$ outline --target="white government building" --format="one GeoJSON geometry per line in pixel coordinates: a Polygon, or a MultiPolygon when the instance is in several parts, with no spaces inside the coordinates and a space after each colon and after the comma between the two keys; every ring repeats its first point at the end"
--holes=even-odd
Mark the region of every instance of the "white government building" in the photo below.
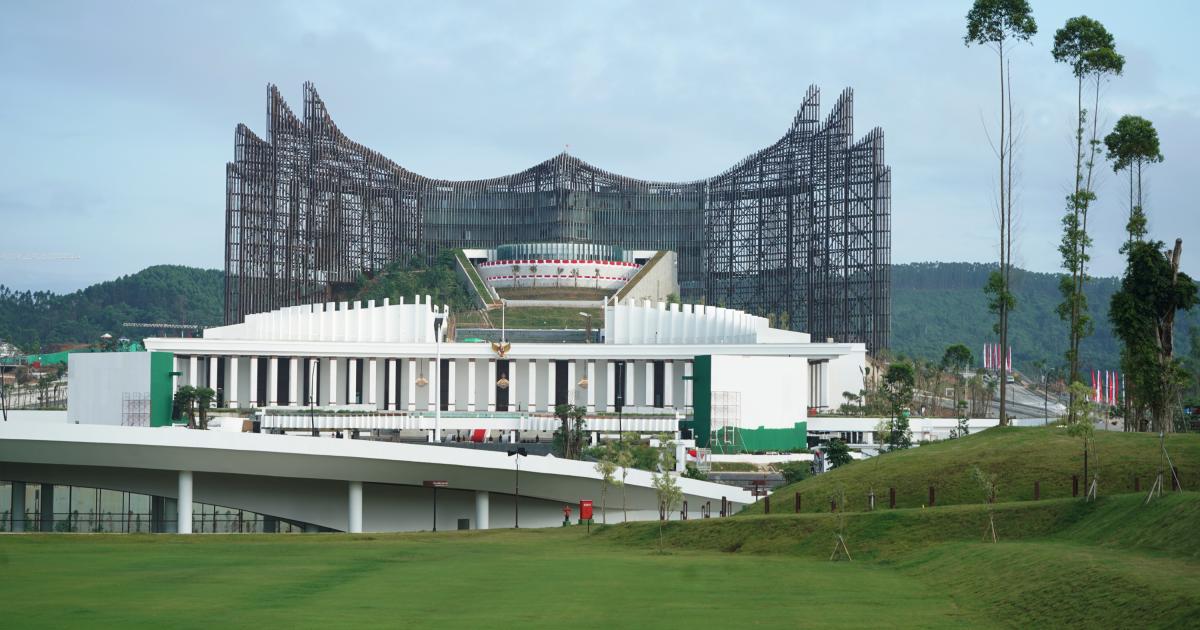
{"type": "MultiPolygon", "coordinates": [[[[615,437],[619,430],[651,436],[666,433],[703,449],[714,432],[733,424],[742,429],[778,430],[791,437],[810,412],[861,388],[866,349],[859,343],[812,342],[807,334],[773,329],[764,318],[714,306],[605,302],[602,343],[470,343],[445,341],[448,309],[425,298],[406,303],[323,303],[247,316],[243,323],[205,330],[202,338],[147,338],[147,352],[71,354],[69,408],[63,423],[9,421],[0,426],[0,478],[12,484],[12,528],[59,527],[63,491],[55,486],[96,488],[149,495],[160,531],[207,531],[205,517],[192,514],[193,503],[232,507],[263,515],[262,527],[273,532],[281,520],[311,531],[383,531],[467,527],[547,526],[562,523],[562,506],[599,498],[600,477],[591,463],[544,456],[513,457],[504,451],[547,440],[559,423],[553,414],[554,405],[568,403],[587,409],[585,425],[593,440],[615,437]],[[169,426],[171,391],[185,384],[211,387],[218,392],[213,430],[201,431],[169,426]],[[741,398],[735,414],[716,410],[715,399],[741,398]],[[451,447],[440,443],[459,438],[494,443],[451,447]],[[244,417],[256,417],[262,433],[250,433],[244,417]],[[347,440],[309,437],[312,429],[347,440]]],[[[686,504],[674,517],[698,518],[738,509],[754,497],[737,487],[680,478],[686,504]]],[[[652,519],[659,516],[650,473],[631,470],[627,482],[629,518],[652,519]]],[[[620,520],[624,511],[610,502],[604,514],[596,500],[596,520],[620,520]]]]}

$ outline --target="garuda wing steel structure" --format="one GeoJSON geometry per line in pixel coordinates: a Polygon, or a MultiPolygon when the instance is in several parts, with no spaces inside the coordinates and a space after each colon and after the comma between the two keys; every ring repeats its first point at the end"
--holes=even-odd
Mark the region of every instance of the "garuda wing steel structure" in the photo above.
{"type": "Polygon", "coordinates": [[[412,172],[341,134],[312,84],[305,83],[303,119],[294,115],[275,86],[269,86],[267,138],[260,138],[244,125],[237,126],[235,160],[227,165],[226,251],[226,322],[235,323],[248,314],[326,298],[332,288],[397,260],[430,259],[442,248],[489,248],[519,242],[589,242],[643,250],[673,250],[679,255],[679,278],[685,300],[717,304],[775,318],[779,326],[812,333],[814,339],[865,343],[872,352],[888,346],[890,309],[890,170],[884,163],[883,131],[877,127],[857,141],[853,136],[853,92],[845,89],[825,119],[820,120],[818,88],[810,87],[793,123],[781,139],[716,176],[692,182],[654,182],[612,174],[565,153],[520,172],[494,179],[459,181],[432,179],[412,172]]]}

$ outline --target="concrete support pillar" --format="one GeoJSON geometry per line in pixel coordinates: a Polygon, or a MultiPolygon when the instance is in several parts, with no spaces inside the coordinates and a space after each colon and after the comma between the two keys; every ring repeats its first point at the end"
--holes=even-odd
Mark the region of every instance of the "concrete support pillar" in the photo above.
{"type": "Polygon", "coordinates": [[[467,411],[472,412],[476,410],[476,376],[477,362],[472,359],[468,361],[468,386],[467,411]]]}
{"type": "Polygon", "coordinates": [[[408,359],[405,378],[404,397],[405,405],[408,411],[415,411],[415,391],[416,369],[416,361],[413,359],[408,359]]]}
{"type": "Polygon", "coordinates": [[[301,376],[300,373],[300,361],[298,357],[290,357],[289,362],[288,397],[289,405],[294,406],[302,405],[299,395],[300,389],[299,385],[301,376]]]}
{"type": "Polygon", "coordinates": [[[517,385],[517,375],[519,371],[519,362],[514,359],[509,359],[508,366],[501,375],[509,381],[508,392],[508,411],[512,412],[517,411],[520,405],[520,400],[519,391],[517,385]]]}
{"type": "Polygon", "coordinates": [[[489,529],[489,505],[490,503],[488,491],[475,491],[475,513],[476,529],[483,530],[489,529]]]}
{"type": "Polygon", "coordinates": [[[207,376],[208,385],[207,386],[215,392],[219,389],[218,376],[218,369],[220,357],[213,356],[208,358],[208,378],[207,376]]]}
{"type": "Polygon", "coordinates": [[[177,523],[177,532],[180,534],[192,534],[192,526],[193,476],[191,471],[179,471],[178,478],[177,523]]]}
{"type": "Polygon", "coordinates": [[[529,413],[536,411],[538,403],[537,399],[536,376],[537,361],[531,359],[528,363],[528,395],[526,409],[529,413]]]}
{"type": "Polygon", "coordinates": [[[258,391],[258,366],[259,362],[258,357],[252,356],[249,359],[249,406],[252,408],[257,407],[261,398],[261,392],[258,391]]]}
{"type": "Polygon", "coordinates": [[[12,491],[11,502],[11,531],[16,532],[24,532],[26,529],[26,516],[25,512],[26,484],[23,482],[12,482],[10,486],[12,491]]]}
{"type": "Polygon", "coordinates": [[[598,384],[596,380],[596,367],[594,359],[586,361],[586,377],[588,384],[586,398],[586,406],[589,413],[596,413],[596,389],[598,384]]]}
{"type": "Polygon", "coordinates": [[[363,494],[363,486],[361,481],[349,481],[348,486],[348,533],[361,533],[363,530],[362,512],[363,494]]]}
{"type": "Polygon", "coordinates": [[[644,403],[646,407],[653,407],[654,403],[654,361],[643,361],[645,368],[645,396],[644,403]]]}
{"type": "Polygon", "coordinates": [[[385,408],[389,410],[397,410],[397,389],[396,384],[398,380],[397,370],[398,364],[397,359],[388,359],[388,363],[387,396],[385,408]]]}
{"type": "Polygon", "coordinates": [[[606,385],[607,390],[606,395],[606,401],[605,410],[610,413],[616,411],[616,379],[615,375],[616,363],[613,361],[606,361],[606,368],[607,372],[606,385]]]}
{"type": "Polygon", "coordinates": [[[434,412],[439,401],[440,383],[440,368],[437,363],[436,359],[428,359],[428,375],[429,384],[427,387],[427,411],[434,412]]]}
{"type": "Polygon", "coordinates": [[[268,358],[268,374],[267,385],[268,391],[261,398],[266,401],[266,406],[277,406],[278,402],[278,357],[274,356],[268,358]]]}
{"type": "Polygon", "coordinates": [[[239,359],[236,355],[229,357],[229,368],[227,372],[228,383],[226,401],[227,406],[231,408],[236,408],[240,407],[238,382],[239,376],[238,372],[239,364],[239,359]]]}
{"type": "Polygon", "coordinates": [[[664,363],[664,407],[669,409],[674,407],[674,361],[666,360],[664,363]]]}
{"type": "Polygon", "coordinates": [[[556,394],[556,385],[557,375],[556,362],[552,360],[546,362],[547,368],[547,388],[546,411],[553,411],[557,403],[556,394]]]}
{"type": "Polygon", "coordinates": [[[579,388],[577,383],[579,379],[576,372],[576,361],[570,359],[567,363],[567,399],[566,403],[570,405],[576,405],[578,396],[577,395],[579,388]]]}
{"type": "Polygon", "coordinates": [[[445,402],[447,409],[453,411],[458,411],[458,401],[457,390],[458,374],[460,362],[451,358],[448,362],[447,383],[447,395],[445,402]]]}
{"type": "Polygon", "coordinates": [[[636,401],[634,397],[634,372],[635,362],[628,359],[625,363],[625,379],[624,377],[625,391],[624,401],[626,409],[627,408],[636,406],[636,401]]]}
{"type": "Polygon", "coordinates": [[[199,386],[199,361],[197,356],[193,355],[188,358],[188,384],[194,388],[199,386]]]}
{"type": "Polygon", "coordinates": [[[328,380],[328,403],[335,406],[341,398],[338,395],[338,382],[339,384],[338,374],[344,361],[336,358],[329,359],[328,380]]]}
{"type": "Polygon", "coordinates": [[[488,368],[487,373],[488,373],[487,386],[487,411],[492,412],[496,412],[496,388],[497,374],[496,370],[497,366],[494,360],[487,361],[488,368]]]}
{"type": "Polygon", "coordinates": [[[40,515],[39,519],[41,532],[50,532],[54,531],[54,485],[44,483],[40,485],[40,503],[39,507],[40,515]]]}
{"type": "Polygon", "coordinates": [[[375,358],[369,358],[365,376],[366,382],[365,386],[366,394],[366,398],[365,403],[369,405],[373,408],[377,405],[377,397],[376,393],[378,380],[378,360],[375,358]]]}

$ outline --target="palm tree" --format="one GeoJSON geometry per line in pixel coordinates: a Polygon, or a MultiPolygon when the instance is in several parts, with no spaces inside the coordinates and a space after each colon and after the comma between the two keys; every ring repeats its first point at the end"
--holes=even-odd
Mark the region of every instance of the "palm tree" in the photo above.
{"type": "Polygon", "coordinates": [[[578,283],[580,275],[580,272],[578,268],[573,268],[570,273],[574,280],[574,287],[578,289],[578,283]]]}
{"type": "Polygon", "coordinates": [[[597,267],[595,270],[594,268],[595,284],[595,288],[599,288],[599,279],[600,271],[597,267]]]}
{"type": "Polygon", "coordinates": [[[536,278],[537,270],[537,265],[530,265],[529,270],[531,274],[532,279],[531,280],[531,287],[536,286],[537,282],[536,278]]]}
{"type": "Polygon", "coordinates": [[[514,264],[512,267],[513,277],[513,286],[519,286],[518,275],[520,269],[519,265],[514,264]]]}
{"type": "Polygon", "coordinates": [[[565,268],[561,267],[561,266],[557,268],[556,281],[555,287],[560,286],[560,281],[565,268]]]}

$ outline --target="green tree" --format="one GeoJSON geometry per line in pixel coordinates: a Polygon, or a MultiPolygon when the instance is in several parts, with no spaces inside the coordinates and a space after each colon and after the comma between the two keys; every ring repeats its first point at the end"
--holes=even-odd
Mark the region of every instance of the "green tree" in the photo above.
{"type": "Polygon", "coordinates": [[[616,456],[616,463],[620,467],[621,473],[619,484],[621,488],[621,494],[623,518],[623,523],[628,521],[626,488],[629,469],[634,466],[634,455],[631,446],[639,441],[637,434],[630,433],[621,435],[618,446],[619,450],[616,456]]]}
{"type": "Polygon", "coordinates": [[[666,434],[660,437],[660,470],[652,474],[652,483],[654,487],[660,510],[659,531],[659,552],[664,554],[664,545],[663,522],[670,519],[670,514],[682,503],[683,493],[676,480],[674,471],[675,463],[675,445],[666,434]]]}
{"type": "Polygon", "coordinates": [[[585,431],[584,426],[587,408],[568,404],[556,405],[554,412],[561,423],[560,429],[555,432],[554,439],[555,446],[561,457],[568,459],[579,459],[582,455],[585,431]]]}
{"type": "MultiPolygon", "coordinates": [[[[962,343],[948,346],[942,356],[941,363],[942,370],[949,372],[953,375],[955,385],[954,408],[957,412],[961,407],[963,400],[963,391],[966,380],[965,374],[974,362],[974,358],[970,349],[962,343]]],[[[957,413],[960,418],[963,414],[957,413]]]]}
{"type": "MultiPolygon", "coordinates": [[[[1077,108],[1075,136],[1075,167],[1073,191],[1067,198],[1067,209],[1062,222],[1064,230],[1059,249],[1067,275],[1063,278],[1060,289],[1064,299],[1057,309],[1060,317],[1068,323],[1069,342],[1066,354],[1071,382],[1079,382],[1079,350],[1082,339],[1092,333],[1094,327],[1089,315],[1084,286],[1087,280],[1088,249],[1091,243],[1087,225],[1089,205],[1096,199],[1093,186],[1095,158],[1100,149],[1098,119],[1101,86],[1108,77],[1122,74],[1125,59],[1116,52],[1114,39],[1101,23],[1086,16],[1070,18],[1056,33],[1052,53],[1054,60],[1069,65],[1077,83],[1077,108]],[[1083,102],[1085,82],[1094,87],[1094,100],[1090,115],[1083,102]],[[1085,141],[1089,122],[1091,126],[1090,138],[1085,141]]],[[[1068,404],[1068,414],[1073,413],[1074,406],[1068,404]]]]}
{"type": "Polygon", "coordinates": [[[889,406],[890,422],[887,431],[887,443],[890,448],[908,448],[911,444],[911,431],[909,427],[908,415],[914,392],[915,375],[912,365],[906,362],[898,362],[889,365],[883,379],[882,392],[889,406]]]}
{"type": "Polygon", "coordinates": [[[837,438],[832,438],[829,442],[826,448],[826,455],[831,466],[835,468],[854,462],[849,448],[845,441],[837,438]]]}
{"type": "Polygon", "coordinates": [[[1143,169],[1146,165],[1163,161],[1157,132],[1150,121],[1139,116],[1125,115],[1116,124],[1113,131],[1104,138],[1108,157],[1116,174],[1125,169],[1129,174],[1129,217],[1126,229],[1129,235],[1128,241],[1122,251],[1131,246],[1134,241],[1141,240],[1146,233],[1147,220],[1144,210],[1142,190],[1143,169]]]}
{"type": "Polygon", "coordinates": [[[597,472],[601,475],[601,501],[602,523],[607,524],[606,513],[606,500],[608,487],[614,483],[615,475],[618,465],[617,460],[618,444],[607,443],[602,447],[601,455],[597,460],[594,467],[597,472]]]}
{"type": "MultiPolygon", "coordinates": [[[[998,197],[999,250],[1000,256],[998,269],[991,273],[983,289],[988,298],[989,308],[997,319],[995,328],[1002,348],[1008,347],[1009,313],[1015,307],[1016,301],[1011,289],[1013,229],[1013,168],[1015,136],[1013,123],[1011,79],[1011,61],[1006,61],[1006,44],[1029,40],[1038,30],[1027,0],[976,0],[967,15],[967,33],[964,39],[966,45],[983,45],[991,47],[997,53],[999,84],[999,133],[994,143],[999,163],[998,197]]],[[[1000,421],[1002,425],[1007,423],[1005,387],[1000,393],[1000,421]]],[[[1006,366],[1001,362],[1000,379],[1004,383],[1006,366]]]]}
{"type": "Polygon", "coordinates": [[[1193,308],[1198,302],[1197,285],[1187,274],[1179,271],[1182,242],[1177,239],[1173,251],[1164,251],[1162,242],[1134,242],[1128,250],[1126,271],[1119,291],[1110,301],[1109,318],[1123,344],[1122,368],[1126,375],[1126,395],[1132,398],[1131,408],[1135,427],[1140,430],[1147,428],[1141,421],[1143,411],[1149,414],[1150,428],[1155,431],[1172,431],[1173,425],[1168,416],[1187,378],[1180,361],[1173,357],[1175,316],[1177,312],[1193,308]]]}
{"type": "Polygon", "coordinates": [[[775,469],[782,474],[785,484],[791,484],[802,480],[808,477],[810,473],[810,463],[802,461],[794,461],[776,465],[775,469]]]}
{"type": "Polygon", "coordinates": [[[183,385],[176,390],[173,402],[173,418],[178,419],[187,419],[189,427],[194,427],[194,403],[196,399],[196,388],[189,385],[183,385]]]}
{"type": "Polygon", "coordinates": [[[216,392],[211,388],[204,386],[194,388],[194,397],[199,416],[199,428],[203,429],[207,429],[208,421],[208,412],[210,405],[216,396],[216,392]]]}

